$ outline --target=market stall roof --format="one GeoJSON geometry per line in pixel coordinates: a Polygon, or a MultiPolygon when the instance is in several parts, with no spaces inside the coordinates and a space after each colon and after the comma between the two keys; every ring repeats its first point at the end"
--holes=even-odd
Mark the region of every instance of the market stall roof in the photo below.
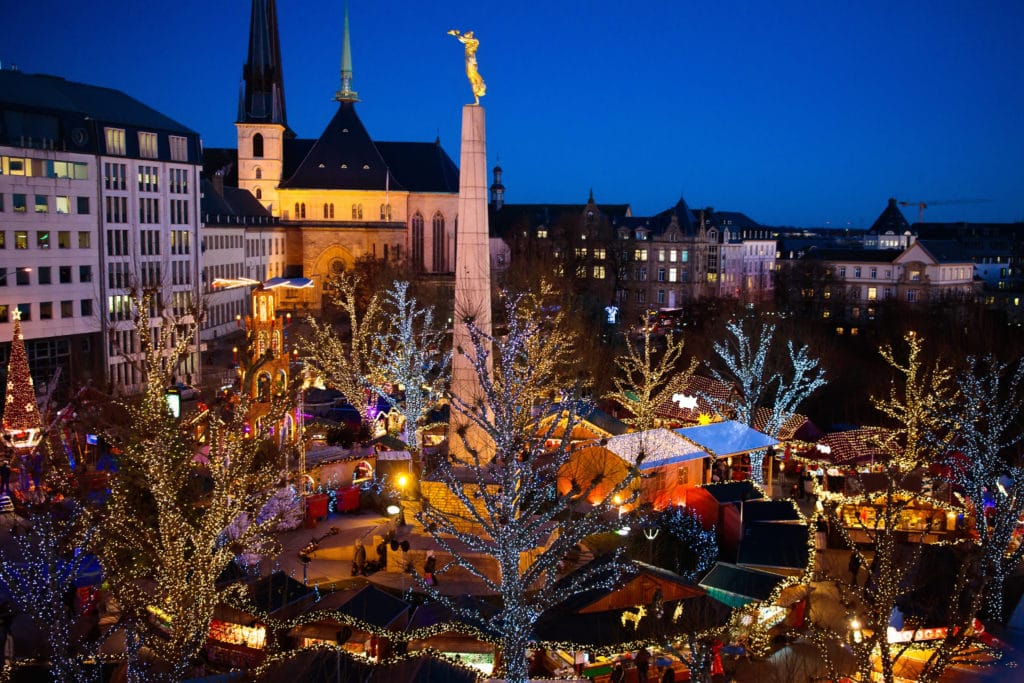
{"type": "Polygon", "coordinates": [[[751,500],[764,498],[763,492],[756,487],[752,481],[748,480],[717,483],[703,485],[702,488],[712,496],[719,504],[751,500]]]}
{"type": "Polygon", "coordinates": [[[249,585],[248,596],[260,612],[269,613],[282,608],[311,594],[313,590],[300,582],[288,576],[282,571],[276,571],[269,575],[261,578],[249,585]]]}
{"type": "Polygon", "coordinates": [[[281,277],[272,278],[262,283],[263,289],[285,288],[296,289],[301,289],[308,288],[313,286],[313,282],[310,278],[298,277],[287,278],[281,277]]]}
{"type": "Polygon", "coordinates": [[[802,516],[795,502],[791,500],[769,500],[759,499],[744,502],[743,515],[743,520],[745,524],[757,522],[774,521],[802,521],[802,516]]]}
{"type": "Polygon", "coordinates": [[[378,588],[369,583],[336,609],[338,613],[353,617],[371,625],[383,628],[388,628],[400,624],[404,628],[410,608],[408,603],[378,588]]]}
{"type": "Polygon", "coordinates": [[[673,430],[678,434],[691,441],[712,455],[717,458],[739,455],[767,448],[780,443],[773,438],[734,420],[725,421],[673,430]]]}
{"type": "Polygon", "coordinates": [[[880,427],[859,427],[854,429],[825,434],[818,440],[816,451],[811,453],[811,457],[838,465],[848,465],[878,460],[883,462],[888,457],[882,445],[892,438],[892,432],[880,427]]]}
{"type": "Polygon", "coordinates": [[[751,602],[766,600],[778,584],[784,580],[783,576],[769,572],[746,568],[727,563],[717,562],[698,584],[707,590],[709,595],[732,607],[741,607],[751,602]]]}
{"type": "Polygon", "coordinates": [[[639,432],[624,434],[607,439],[604,447],[629,463],[635,466],[642,453],[643,457],[639,465],[641,470],[653,469],[661,466],[709,457],[709,453],[667,429],[658,428],[639,432]]]}
{"type": "Polygon", "coordinates": [[[255,680],[262,683],[281,681],[301,681],[305,683],[333,683],[337,681],[359,681],[365,683],[389,683],[393,681],[402,681],[406,683],[435,683],[441,681],[448,683],[474,683],[478,680],[477,673],[465,666],[460,666],[427,654],[400,658],[383,664],[379,664],[347,652],[340,652],[335,648],[320,647],[304,649],[285,659],[276,661],[267,666],[255,680]]]}
{"type": "Polygon", "coordinates": [[[782,521],[760,522],[749,524],[744,520],[743,536],[740,543],[736,564],[779,571],[785,574],[799,573],[806,569],[809,558],[809,530],[807,524],[782,521]]]}
{"type": "Polygon", "coordinates": [[[691,375],[680,390],[674,396],[682,397],[677,400],[670,399],[665,401],[656,408],[657,417],[678,423],[697,423],[701,415],[717,415],[723,410],[727,410],[734,389],[730,385],[712,378],[696,375],[691,375]]]}

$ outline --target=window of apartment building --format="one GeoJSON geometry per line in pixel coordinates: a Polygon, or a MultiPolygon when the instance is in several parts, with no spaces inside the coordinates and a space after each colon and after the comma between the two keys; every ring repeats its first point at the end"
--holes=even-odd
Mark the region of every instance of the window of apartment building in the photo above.
{"type": "Polygon", "coordinates": [[[664,267],[658,268],[657,279],[660,282],[664,282],[666,278],[666,271],[664,267]]]}
{"type": "Polygon", "coordinates": [[[40,285],[47,285],[52,284],[52,267],[48,266],[42,266],[38,268],[38,281],[40,285]]]}
{"type": "Polygon", "coordinates": [[[37,248],[42,249],[50,249],[50,231],[37,231],[37,248]]]}
{"type": "Polygon", "coordinates": [[[31,284],[30,279],[30,275],[31,269],[27,267],[18,267],[16,270],[16,284],[19,286],[27,286],[31,284]]]}
{"type": "Polygon", "coordinates": [[[670,249],[669,252],[669,262],[675,263],[677,261],[678,253],[676,249],[670,249]]]}
{"type": "Polygon", "coordinates": [[[5,323],[9,322],[9,309],[8,305],[4,304],[0,304],[0,323],[5,323]]]}
{"type": "Polygon", "coordinates": [[[71,249],[71,231],[58,231],[58,238],[57,242],[60,249],[71,249]]]}
{"type": "Polygon", "coordinates": [[[634,261],[647,261],[647,249],[634,249],[634,261]]]}
{"type": "Polygon", "coordinates": [[[106,222],[111,223],[128,223],[127,204],[127,197],[108,197],[105,198],[106,215],[105,213],[106,222]]]}
{"type": "Polygon", "coordinates": [[[39,304],[40,312],[40,320],[49,320],[53,318],[53,306],[52,302],[42,302],[39,304]]]}
{"type": "Polygon", "coordinates": [[[48,199],[46,195],[39,195],[35,195],[34,209],[36,213],[47,213],[49,210],[48,203],[48,199]]]}
{"type": "Polygon", "coordinates": [[[114,164],[107,162],[103,164],[103,186],[107,189],[128,189],[128,164],[114,164]]]}
{"type": "Polygon", "coordinates": [[[666,250],[663,248],[659,248],[658,251],[658,261],[660,262],[664,262],[666,257],[666,250]]]}
{"type": "Polygon", "coordinates": [[[910,281],[917,282],[921,280],[921,274],[920,270],[915,269],[910,271],[909,276],[910,281]]]}
{"type": "Polygon", "coordinates": [[[59,284],[68,284],[72,283],[72,273],[71,266],[64,265],[58,267],[59,284]]]}
{"type": "Polygon", "coordinates": [[[188,160],[187,138],[183,136],[175,136],[168,136],[171,160],[176,161],[184,162],[188,160]]]}
{"type": "Polygon", "coordinates": [[[125,137],[125,129],[109,128],[104,129],[105,134],[106,148],[107,154],[112,155],[124,156],[126,154],[125,137]]]}
{"type": "Polygon", "coordinates": [[[647,281],[647,267],[641,267],[638,272],[638,280],[643,281],[647,281]]]}
{"type": "Polygon", "coordinates": [[[871,267],[870,270],[870,278],[873,279],[877,279],[878,271],[877,267],[871,267]]]}
{"type": "Polygon", "coordinates": [[[155,166],[143,165],[139,165],[137,169],[137,173],[138,191],[155,192],[159,191],[158,176],[158,168],[155,166]]]}
{"type": "Polygon", "coordinates": [[[665,304],[665,290],[659,289],[657,292],[657,304],[665,304]]]}
{"type": "Polygon", "coordinates": [[[576,257],[581,258],[585,258],[588,254],[588,249],[585,247],[581,248],[576,248],[575,253],[576,257]]]}
{"type": "Polygon", "coordinates": [[[28,231],[15,231],[14,235],[15,235],[14,241],[15,249],[20,250],[28,249],[28,231]]]}
{"type": "Polygon", "coordinates": [[[70,213],[70,197],[59,195],[55,197],[55,209],[56,213],[66,215],[70,213]]]}
{"type": "Polygon", "coordinates": [[[4,194],[0,192],[0,212],[4,212],[5,210],[4,198],[4,194]]]}
{"type": "Polygon", "coordinates": [[[123,256],[128,255],[128,230],[107,230],[107,256],[123,256]]]}
{"type": "Polygon", "coordinates": [[[593,258],[596,260],[606,260],[606,249],[602,248],[593,248],[593,258]]]}
{"type": "Polygon", "coordinates": [[[190,232],[182,230],[174,230],[170,232],[171,249],[170,254],[190,254],[190,232]]]}
{"type": "Polygon", "coordinates": [[[70,318],[74,316],[73,309],[73,300],[63,300],[60,302],[61,314],[61,318],[70,318]]]}
{"type": "Polygon", "coordinates": [[[0,231],[0,249],[6,249],[6,231],[0,231]]]}
{"type": "Polygon", "coordinates": [[[79,265],[79,282],[83,283],[92,282],[92,265],[79,265]]]}
{"type": "Polygon", "coordinates": [[[668,282],[677,282],[677,269],[673,267],[669,269],[669,275],[668,282]]]}
{"type": "Polygon", "coordinates": [[[839,266],[838,269],[838,278],[843,279],[845,279],[846,275],[846,267],[844,266],[839,266]]]}
{"type": "Polygon", "coordinates": [[[646,290],[637,290],[636,295],[636,302],[639,304],[646,304],[646,290]]]}
{"type": "Polygon", "coordinates": [[[25,213],[27,209],[27,195],[20,193],[14,193],[12,196],[12,207],[14,212],[25,213]]]}
{"type": "Polygon", "coordinates": [[[867,301],[873,301],[877,300],[878,291],[876,287],[868,287],[867,292],[867,301]]]}
{"type": "Polygon", "coordinates": [[[156,198],[139,198],[139,223],[144,224],[150,224],[159,223],[159,200],[156,198]]]}
{"type": "Polygon", "coordinates": [[[918,289],[907,289],[907,303],[916,303],[918,300],[918,289]]]}
{"type": "Polygon", "coordinates": [[[90,299],[81,299],[80,302],[80,313],[82,317],[88,317],[92,316],[93,312],[93,301],[90,299]]]}
{"type": "Polygon", "coordinates": [[[138,132],[139,152],[139,156],[143,158],[157,158],[158,154],[157,134],[149,132],[138,132]]]}
{"type": "Polygon", "coordinates": [[[89,249],[91,245],[91,233],[87,231],[78,231],[78,247],[81,249],[89,249]]]}
{"type": "Polygon", "coordinates": [[[861,278],[861,267],[855,267],[854,270],[854,278],[861,278]]]}
{"type": "Polygon", "coordinates": [[[537,239],[546,239],[548,236],[548,230],[543,227],[537,229],[537,239]]]}
{"type": "Polygon", "coordinates": [[[593,279],[604,279],[606,274],[605,266],[595,265],[593,268],[593,279]]]}
{"type": "Polygon", "coordinates": [[[27,303],[20,303],[16,305],[20,315],[20,319],[23,321],[31,321],[31,304],[27,303]]]}

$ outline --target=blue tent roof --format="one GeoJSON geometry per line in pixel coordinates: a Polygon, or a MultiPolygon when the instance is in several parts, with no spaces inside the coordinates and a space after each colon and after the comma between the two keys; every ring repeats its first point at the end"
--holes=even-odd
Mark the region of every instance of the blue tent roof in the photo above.
{"type": "Polygon", "coordinates": [[[777,440],[739,422],[730,420],[705,425],[683,428],[674,431],[678,434],[689,440],[718,458],[738,455],[770,447],[779,443],[777,440]]]}

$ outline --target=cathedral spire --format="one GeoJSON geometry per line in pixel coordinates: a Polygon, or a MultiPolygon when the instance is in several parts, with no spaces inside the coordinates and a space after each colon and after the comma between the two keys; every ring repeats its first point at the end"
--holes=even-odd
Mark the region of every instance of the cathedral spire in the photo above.
{"type": "Polygon", "coordinates": [[[274,123],[287,126],[284,95],[283,77],[275,0],[252,0],[252,8],[247,61],[243,68],[242,89],[239,106],[238,119],[239,123],[274,123]]]}
{"type": "Polygon", "coordinates": [[[340,102],[349,101],[351,102],[358,101],[358,94],[352,90],[352,66],[349,25],[348,6],[346,2],[344,18],[343,40],[341,64],[341,87],[339,91],[335,93],[334,99],[340,102]]]}

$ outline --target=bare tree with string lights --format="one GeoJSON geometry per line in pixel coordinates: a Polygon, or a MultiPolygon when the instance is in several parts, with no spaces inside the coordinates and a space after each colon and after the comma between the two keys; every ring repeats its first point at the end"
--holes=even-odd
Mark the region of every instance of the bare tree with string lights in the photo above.
{"type": "Polygon", "coordinates": [[[381,306],[382,322],[373,340],[373,369],[367,377],[371,390],[402,414],[405,424],[405,442],[413,450],[419,450],[419,430],[425,417],[443,395],[450,355],[443,350],[446,332],[434,324],[432,308],[420,306],[416,299],[409,295],[409,283],[396,281],[391,289],[385,292],[381,306]]]}
{"type": "Polygon", "coordinates": [[[347,342],[341,339],[333,327],[321,323],[311,317],[307,320],[312,330],[312,338],[298,342],[305,358],[316,371],[325,385],[338,389],[349,403],[358,410],[362,421],[367,424],[371,418],[369,411],[371,404],[367,399],[370,386],[367,379],[373,360],[373,333],[380,322],[380,298],[375,294],[369,297],[364,311],[361,307],[358,294],[362,281],[361,275],[343,272],[332,277],[326,289],[330,292],[332,302],[344,313],[348,320],[349,336],[347,342]]]}
{"type": "Polygon", "coordinates": [[[890,430],[874,444],[884,453],[883,462],[875,464],[881,471],[881,487],[849,486],[855,493],[823,493],[826,513],[856,560],[851,566],[869,568],[866,582],[834,580],[844,603],[849,605],[846,633],[820,624],[810,634],[827,662],[834,642],[846,642],[855,656],[857,669],[862,677],[892,683],[900,678],[937,682],[951,664],[976,662],[983,649],[971,639],[973,619],[979,607],[983,577],[977,545],[972,541],[929,546],[925,536],[932,530],[931,521],[920,527],[908,527],[906,521],[922,502],[922,494],[914,482],[928,464],[938,459],[944,427],[938,417],[940,407],[959,401],[951,369],[936,363],[929,367],[922,358],[923,339],[911,332],[905,338],[907,348],[905,358],[886,345],[879,351],[896,373],[885,398],[872,397],[875,408],[890,420],[890,430]],[[900,635],[907,629],[912,633],[920,626],[920,614],[910,614],[905,625],[899,623],[901,608],[916,602],[940,613],[947,626],[942,637],[922,645],[900,635]],[[945,593],[937,611],[934,595],[938,589],[945,593]],[[870,514],[844,514],[848,511],[868,510],[870,514]]]}
{"type": "Polygon", "coordinates": [[[417,518],[456,564],[476,577],[501,598],[497,612],[491,615],[455,604],[417,574],[418,582],[437,600],[447,603],[464,621],[499,634],[502,654],[501,676],[515,683],[527,680],[527,652],[534,624],[545,610],[579,592],[599,585],[610,589],[625,567],[620,550],[610,562],[584,566],[556,588],[558,566],[587,536],[621,527],[615,499],[628,506],[636,499],[630,488],[639,471],[632,467],[622,479],[608,483],[598,474],[592,480],[567,482],[564,490],[558,486],[560,471],[573,454],[571,433],[592,407],[582,396],[584,386],[559,384],[559,368],[570,365],[574,347],[557,323],[561,313],[526,295],[506,295],[507,331],[502,337],[485,333],[470,320],[466,321],[472,348],[456,349],[472,361],[481,390],[476,400],[451,396],[452,407],[470,425],[451,437],[461,439],[465,454],[441,461],[433,475],[444,495],[429,495],[417,518]],[[600,486],[607,492],[597,504],[585,504],[588,495],[600,486]],[[497,575],[489,574],[480,557],[497,562],[497,575]],[[484,446],[468,430],[479,430],[489,443],[484,446]],[[543,420],[554,411],[561,419],[543,420]]]}
{"type": "Polygon", "coordinates": [[[13,547],[6,548],[0,564],[0,587],[21,613],[29,617],[36,629],[45,635],[49,648],[50,678],[57,682],[91,683],[101,681],[101,667],[96,658],[101,641],[85,631],[86,616],[80,617],[75,610],[77,583],[85,569],[95,558],[83,549],[91,545],[97,530],[90,512],[72,502],[63,505],[31,510],[24,522],[24,530],[15,536],[13,547]]]}
{"type": "Polygon", "coordinates": [[[1004,592],[1006,579],[1024,558],[1024,544],[1013,545],[1024,510],[1024,463],[1014,449],[1024,437],[1019,420],[1024,401],[1021,390],[1024,379],[1024,364],[1019,362],[1014,370],[990,355],[983,358],[970,357],[966,366],[954,379],[960,395],[959,400],[936,404],[935,410],[948,431],[947,471],[952,482],[961,488],[972,513],[973,529],[981,546],[987,580],[983,612],[988,618],[1004,621],[1004,592]]]}
{"type": "Polygon", "coordinates": [[[243,394],[236,403],[219,404],[194,417],[175,419],[168,410],[164,390],[194,336],[195,317],[183,320],[168,313],[154,321],[150,315],[152,300],[147,293],[134,300],[135,327],[146,390],[139,398],[122,403],[128,418],[126,428],[107,432],[107,439],[120,453],[96,543],[111,592],[121,607],[127,639],[129,681],[180,681],[206,641],[214,608],[236,589],[221,587],[217,581],[238,555],[266,545],[266,535],[277,519],[261,514],[279,482],[279,456],[268,432],[287,404],[287,388],[279,387],[273,398],[271,411],[256,424],[248,423],[249,399],[243,394]],[[202,467],[195,460],[201,445],[210,448],[202,467]],[[246,525],[234,524],[241,515],[252,521],[246,525]]]}
{"type": "Polygon", "coordinates": [[[684,348],[683,337],[675,337],[670,331],[665,337],[666,348],[658,359],[652,325],[644,325],[642,336],[637,340],[627,339],[625,352],[615,360],[619,372],[613,379],[615,390],[606,396],[632,414],[623,420],[639,432],[655,428],[657,409],[663,404],[671,400],[674,394],[685,386],[696,367],[698,361],[694,358],[686,369],[679,369],[684,348]]]}
{"type": "MultiPolygon", "coordinates": [[[[781,428],[807,398],[826,383],[824,370],[819,366],[819,359],[811,357],[807,345],[796,346],[791,339],[786,343],[787,355],[777,370],[773,369],[770,354],[775,339],[776,325],[762,323],[755,339],[747,328],[753,321],[745,323],[733,321],[727,325],[729,337],[724,341],[715,342],[714,349],[724,369],[709,366],[713,378],[736,388],[729,406],[719,406],[719,411],[730,407],[737,421],[753,428],[756,421],[765,420],[760,430],[772,437],[777,437],[781,428]]],[[[759,484],[763,484],[763,461],[765,450],[750,453],[752,478],[759,484]]]]}

